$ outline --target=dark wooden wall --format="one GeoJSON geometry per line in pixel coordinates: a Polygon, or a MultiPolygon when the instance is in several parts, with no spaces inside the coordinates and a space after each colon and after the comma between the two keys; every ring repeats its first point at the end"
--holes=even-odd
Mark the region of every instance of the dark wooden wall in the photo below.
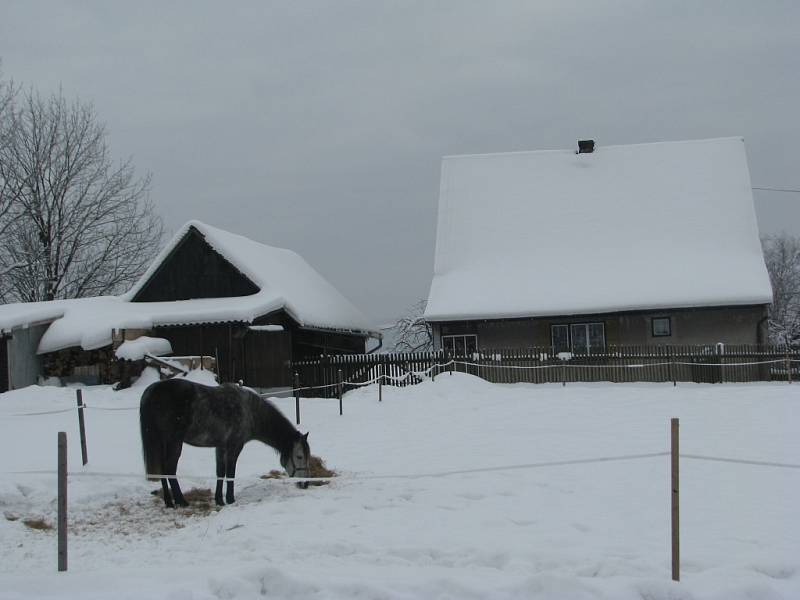
{"type": "Polygon", "coordinates": [[[0,335],[0,393],[9,390],[9,383],[8,376],[9,372],[8,355],[8,348],[7,337],[0,335]]]}
{"type": "Polygon", "coordinates": [[[132,301],[139,302],[167,301],[199,298],[220,298],[250,295],[258,292],[259,288],[213,249],[196,229],[190,228],[186,236],[165,259],[159,268],[136,295],[132,301]]]}
{"type": "Polygon", "coordinates": [[[221,382],[232,382],[243,380],[245,384],[256,387],[283,387],[290,384],[289,365],[291,358],[291,331],[275,332],[250,331],[246,325],[238,323],[157,327],[154,334],[170,341],[175,355],[210,355],[218,358],[217,370],[221,382]]]}
{"type": "Polygon", "coordinates": [[[366,349],[366,337],[358,335],[329,332],[302,330],[297,330],[293,338],[292,359],[296,361],[318,358],[323,355],[356,354],[364,353],[366,349]]]}

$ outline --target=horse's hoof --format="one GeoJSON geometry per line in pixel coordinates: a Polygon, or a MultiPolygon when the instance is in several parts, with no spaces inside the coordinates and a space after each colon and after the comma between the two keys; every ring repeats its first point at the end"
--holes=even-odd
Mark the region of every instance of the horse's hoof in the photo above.
{"type": "Polygon", "coordinates": [[[226,504],[231,504],[235,503],[235,498],[233,497],[227,497],[226,500],[226,504]]]}

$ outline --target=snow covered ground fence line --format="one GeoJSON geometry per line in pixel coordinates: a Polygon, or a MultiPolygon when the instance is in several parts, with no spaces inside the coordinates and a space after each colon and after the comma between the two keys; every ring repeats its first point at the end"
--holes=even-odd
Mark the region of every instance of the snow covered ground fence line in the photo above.
{"type": "MultiPolygon", "coordinates": [[[[514,471],[593,464],[631,461],[669,456],[671,521],[671,558],[672,580],[680,581],[679,459],[685,458],[703,461],[736,463],[743,465],[776,468],[800,469],[800,464],[784,463],[688,454],[681,454],[679,448],[679,418],[670,418],[670,451],[666,452],[595,457],[522,464],[502,465],[445,471],[416,473],[383,473],[368,475],[350,474],[348,480],[379,480],[436,478],[477,474],[489,471],[514,471]]],[[[80,478],[126,479],[143,477],[140,473],[76,471],[67,473],[67,440],[66,433],[58,432],[57,479],[57,550],[59,571],[67,571],[67,488],[68,476],[80,478]]],[[[182,473],[181,478],[206,483],[220,478],[182,473]]],[[[255,477],[235,477],[236,481],[263,480],[263,476],[255,477]]],[[[292,483],[306,480],[302,478],[284,478],[285,482],[292,483]]],[[[46,471],[31,471],[31,475],[46,475],[46,471]]],[[[149,477],[173,477],[178,474],[169,474],[149,477]]],[[[314,478],[318,481],[329,481],[331,478],[314,478]]],[[[25,475],[24,471],[16,475],[25,475]]]]}
{"type": "Polygon", "coordinates": [[[775,346],[718,344],[709,346],[610,346],[603,350],[586,353],[559,353],[550,348],[506,349],[483,349],[465,356],[452,356],[440,351],[429,352],[326,356],[317,359],[294,362],[291,366],[305,392],[322,390],[326,397],[335,397],[339,370],[343,372],[345,392],[356,384],[374,379],[378,373],[384,376],[383,384],[401,387],[417,384],[426,378],[451,370],[472,374],[495,383],[655,382],[674,383],[680,382],[713,383],[768,381],[792,381],[800,372],[800,349],[775,346]]]}

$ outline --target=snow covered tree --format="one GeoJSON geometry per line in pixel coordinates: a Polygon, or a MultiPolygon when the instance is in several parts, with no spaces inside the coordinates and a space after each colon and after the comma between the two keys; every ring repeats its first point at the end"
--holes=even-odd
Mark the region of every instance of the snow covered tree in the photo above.
{"type": "Polygon", "coordinates": [[[0,216],[0,272],[0,302],[35,301],[118,293],[128,288],[145,270],[160,245],[163,227],[149,197],[150,176],[137,177],[130,159],[116,163],[111,158],[104,125],[99,121],[92,105],[80,101],[68,102],[61,93],[46,97],[33,90],[21,95],[12,90],[0,115],[0,188],[3,194],[0,216]]]}
{"type": "Polygon", "coordinates": [[[775,344],[800,345],[800,238],[782,234],[762,238],[765,261],[773,289],[773,300],[769,313],[769,332],[770,342],[775,344]]]}
{"type": "Polygon", "coordinates": [[[420,299],[408,309],[406,313],[396,322],[393,328],[395,332],[395,342],[393,352],[418,352],[429,351],[433,349],[433,335],[430,325],[424,321],[423,316],[426,305],[426,300],[420,299]]]}

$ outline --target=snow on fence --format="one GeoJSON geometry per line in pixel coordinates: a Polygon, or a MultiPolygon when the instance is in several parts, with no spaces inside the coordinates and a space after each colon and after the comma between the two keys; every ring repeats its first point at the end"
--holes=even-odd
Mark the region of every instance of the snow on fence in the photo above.
{"type": "Polygon", "coordinates": [[[323,356],[318,359],[293,362],[291,366],[296,388],[303,388],[303,395],[336,396],[340,370],[345,391],[381,376],[385,385],[404,386],[417,384],[427,377],[453,370],[475,375],[494,383],[651,382],[684,382],[709,383],[771,381],[793,381],[800,373],[800,349],[775,346],[718,344],[705,346],[610,346],[602,351],[582,353],[559,353],[550,348],[506,349],[484,349],[466,356],[452,356],[442,351],[422,352],[323,356]]]}

